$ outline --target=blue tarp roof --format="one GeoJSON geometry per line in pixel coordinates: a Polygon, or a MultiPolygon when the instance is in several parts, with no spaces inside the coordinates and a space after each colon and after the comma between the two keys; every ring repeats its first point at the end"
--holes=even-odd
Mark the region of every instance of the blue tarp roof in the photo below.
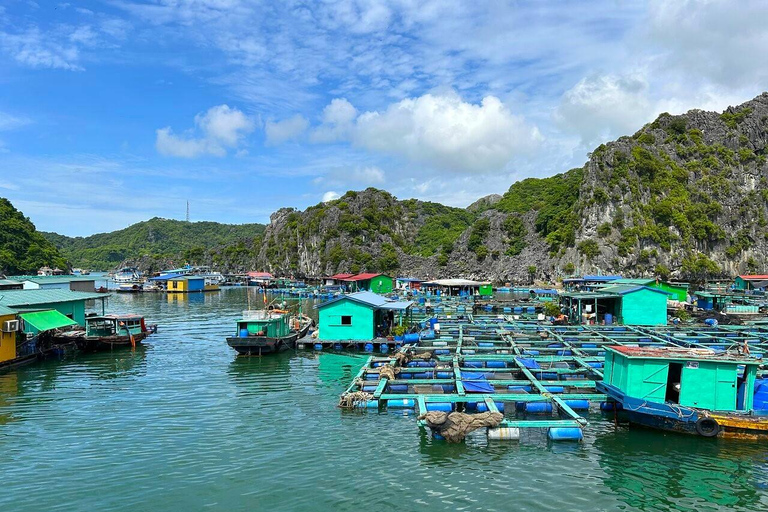
{"type": "Polygon", "coordinates": [[[154,281],[165,281],[183,276],[183,274],[167,274],[162,276],[152,277],[147,280],[154,281]]]}

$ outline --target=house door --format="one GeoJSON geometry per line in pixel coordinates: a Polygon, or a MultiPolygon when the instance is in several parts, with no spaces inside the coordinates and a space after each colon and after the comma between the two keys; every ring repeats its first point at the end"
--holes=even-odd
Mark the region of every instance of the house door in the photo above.
{"type": "Polygon", "coordinates": [[[668,368],[665,401],[671,403],[679,404],[680,400],[681,381],[682,371],[682,363],[670,363],[668,368]]]}
{"type": "Polygon", "coordinates": [[[730,367],[726,366],[718,366],[716,370],[715,397],[714,410],[729,411],[735,409],[737,404],[737,370],[735,366],[730,367]]]}

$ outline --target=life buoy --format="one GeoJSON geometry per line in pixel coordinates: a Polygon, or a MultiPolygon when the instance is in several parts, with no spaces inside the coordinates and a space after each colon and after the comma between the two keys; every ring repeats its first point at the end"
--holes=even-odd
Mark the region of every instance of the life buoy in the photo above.
{"type": "Polygon", "coordinates": [[[714,419],[710,417],[700,417],[697,421],[695,425],[696,430],[698,434],[704,437],[713,437],[717,436],[720,431],[720,426],[718,422],[714,419]]]}

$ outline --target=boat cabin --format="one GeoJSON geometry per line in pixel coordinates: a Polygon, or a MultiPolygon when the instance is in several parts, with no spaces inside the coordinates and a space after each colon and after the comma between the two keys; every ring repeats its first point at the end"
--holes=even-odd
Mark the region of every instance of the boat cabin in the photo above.
{"type": "Polygon", "coordinates": [[[286,336],[290,334],[290,327],[287,314],[260,310],[255,311],[243,311],[243,318],[237,321],[237,336],[243,338],[251,336],[265,336],[271,338],[277,338],[286,336]]]}
{"type": "Polygon", "coordinates": [[[616,388],[627,397],[652,402],[677,404],[684,406],[725,412],[752,410],[755,381],[760,361],[746,356],[731,355],[706,349],[629,347],[625,346],[608,346],[605,358],[604,383],[616,388]]]}
{"type": "Polygon", "coordinates": [[[92,316],[86,318],[86,335],[97,337],[124,336],[129,333],[135,335],[146,332],[147,328],[143,317],[135,315],[105,315],[101,316],[92,316]]]}
{"type": "Polygon", "coordinates": [[[561,295],[560,305],[567,309],[570,322],[574,323],[611,325],[612,324],[648,326],[667,325],[667,292],[645,286],[627,284],[619,285],[610,284],[596,289],[590,292],[566,292],[561,295]]]}

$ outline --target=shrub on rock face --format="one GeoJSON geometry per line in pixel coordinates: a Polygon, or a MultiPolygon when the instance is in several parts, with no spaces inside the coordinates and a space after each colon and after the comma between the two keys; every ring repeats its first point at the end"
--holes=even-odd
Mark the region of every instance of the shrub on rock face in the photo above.
{"type": "Polygon", "coordinates": [[[591,260],[598,256],[600,252],[598,243],[591,239],[586,239],[579,243],[577,247],[578,251],[585,257],[589,260],[591,260]]]}

